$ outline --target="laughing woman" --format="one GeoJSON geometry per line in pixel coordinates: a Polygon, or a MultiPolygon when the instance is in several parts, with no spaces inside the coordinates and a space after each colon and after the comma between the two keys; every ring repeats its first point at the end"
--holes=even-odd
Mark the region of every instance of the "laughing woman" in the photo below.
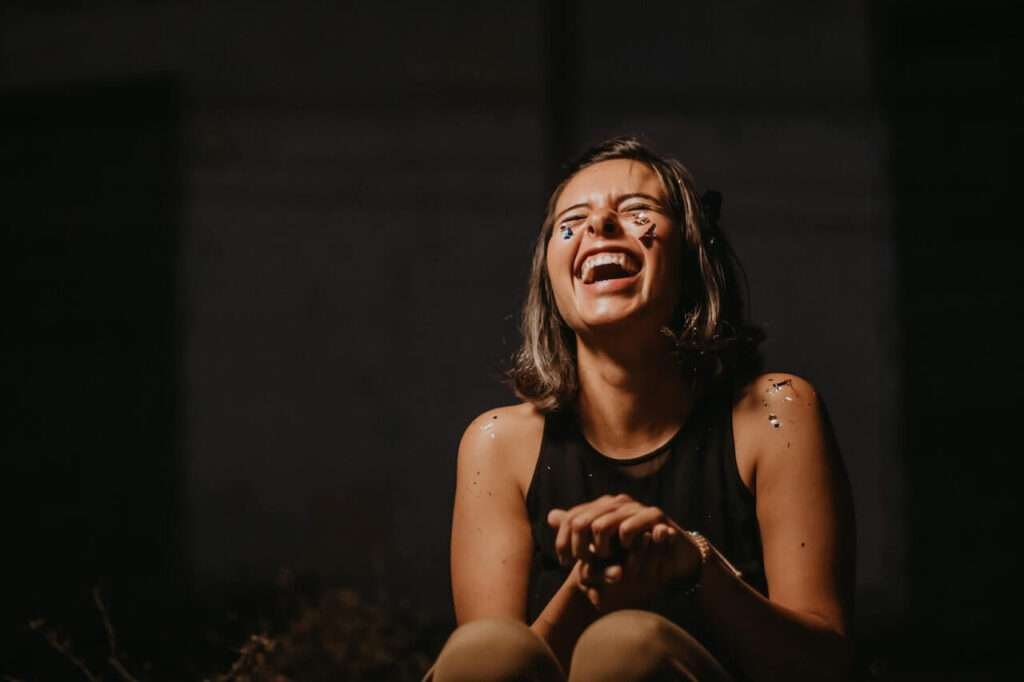
{"type": "Polygon", "coordinates": [[[522,404],[487,411],[469,425],[460,444],[451,549],[453,595],[459,628],[451,636],[426,679],[451,680],[841,680],[849,677],[852,657],[848,634],[853,580],[853,519],[847,482],[823,405],[809,382],[785,373],[758,374],[759,331],[745,322],[733,252],[718,229],[716,201],[700,202],[687,172],[677,161],[659,156],[632,138],[617,138],[593,148],[577,162],[551,196],[534,257],[523,321],[523,344],[511,377],[522,404]]]}

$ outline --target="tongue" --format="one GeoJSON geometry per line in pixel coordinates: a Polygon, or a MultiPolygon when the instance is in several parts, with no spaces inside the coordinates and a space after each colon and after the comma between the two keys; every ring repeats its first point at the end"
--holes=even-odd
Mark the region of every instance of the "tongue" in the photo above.
{"type": "Polygon", "coordinates": [[[629,273],[619,265],[614,263],[599,265],[594,267],[591,276],[593,282],[595,282],[612,279],[628,277],[629,273]]]}

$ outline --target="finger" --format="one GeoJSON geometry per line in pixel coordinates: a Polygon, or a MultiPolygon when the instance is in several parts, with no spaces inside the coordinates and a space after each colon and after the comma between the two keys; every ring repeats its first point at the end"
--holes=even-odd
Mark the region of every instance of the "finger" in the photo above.
{"type": "Polygon", "coordinates": [[[568,513],[566,510],[556,508],[551,510],[550,510],[547,516],[547,521],[550,527],[555,528],[559,527],[568,513]]]}
{"type": "Polygon", "coordinates": [[[571,509],[562,516],[555,540],[555,550],[560,562],[563,566],[567,565],[575,558],[581,558],[574,550],[574,543],[575,527],[578,517],[586,512],[587,505],[580,505],[571,509]]]}
{"type": "Polygon", "coordinates": [[[570,523],[569,548],[573,557],[581,559],[589,559],[593,554],[588,550],[592,539],[590,525],[591,515],[584,513],[572,519],[570,523]]]}
{"type": "Polygon", "coordinates": [[[611,504],[615,498],[606,495],[592,502],[578,505],[567,511],[556,509],[549,513],[549,524],[554,525],[551,521],[559,521],[555,542],[555,551],[562,566],[566,566],[573,558],[578,556],[572,548],[573,523],[576,518],[591,511],[596,507],[603,509],[607,505],[611,504]]]}
{"type": "Polygon", "coordinates": [[[585,588],[582,577],[583,573],[583,562],[576,562],[570,572],[570,578],[574,578],[574,585],[582,591],[585,588]]]}
{"type": "Polygon", "coordinates": [[[664,523],[656,523],[652,530],[652,539],[657,544],[668,544],[677,536],[677,532],[671,525],[664,523]]]}
{"type": "Polygon", "coordinates": [[[595,518],[591,524],[591,528],[598,555],[606,558],[611,556],[613,543],[618,539],[618,528],[620,523],[645,507],[637,502],[628,502],[595,518]]]}
{"type": "Polygon", "coordinates": [[[630,502],[609,511],[594,519],[591,528],[598,554],[605,557],[612,556],[613,546],[618,544],[618,526],[622,521],[644,507],[638,503],[630,502]]]}
{"type": "Polygon", "coordinates": [[[624,576],[624,567],[620,564],[612,564],[605,568],[604,575],[605,583],[612,584],[620,582],[624,576]]]}
{"type": "Polygon", "coordinates": [[[621,543],[625,547],[631,547],[634,538],[639,534],[651,530],[656,523],[664,522],[666,518],[662,510],[656,507],[646,507],[619,524],[619,535],[621,543]]]}
{"type": "Polygon", "coordinates": [[[666,532],[666,537],[665,542],[666,552],[670,557],[681,537],[680,531],[674,527],[670,526],[666,532]]]}
{"type": "Polygon", "coordinates": [[[586,505],[582,505],[577,513],[572,516],[570,541],[572,556],[579,558],[585,558],[593,555],[589,546],[593,540],[591,525],[594,520],[609,511],[624,503],[625,496],[605,496],[586,505]]]}
{"type": "Polygon", "coordinates": [[[569,560],[568,543],[570,530],[569,525],[569,516],[567,512],[561,519],[561,523],[559,524],[555,539],[555,552],[562,566],[566,566],[569,560]]]}
{"type": "Polygon", "coordinates": [[[581,561],[580,580],[581,584],[588,586],[594,586],[600,583],[602,577],[600,567],[586,561],[581,561]]]}
{"type": "Polygon", "coordinates": [[[566,554],[559,549],[564,546],[564,538],[566,531],[562,530],[569,515],[569,511],[563,509],[555,508],[549,511],[547,518],[548,524],[553,528],[557,528],[555,543],[555,551],[561,565],[565,566],[567,561],[566,554]]]}

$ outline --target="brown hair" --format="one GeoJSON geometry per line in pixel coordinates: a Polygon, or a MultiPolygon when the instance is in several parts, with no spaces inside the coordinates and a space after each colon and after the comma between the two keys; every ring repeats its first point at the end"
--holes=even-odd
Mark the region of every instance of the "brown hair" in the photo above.
{"type": "Polygon", "coordinates": [[[548,200],[546,213],[535,245],[526,299],[521,316],[522,343],[508,376],[516,395],[547,413],[575,405],[578,389],[575,334],[562,318],[555,303],[546,264],[546,249],[553,228],[554,208],[564,188],[576,173],[593,164],[614,159],[631,159],[645,163],[657,173],[666,190],[669,208],[682,233],[680,280],[682,294],[671,325],[661,330],[673,340],[681,370],[703,383],[714,380],[735,387],[749,380],[762,366],[757,348],[765,334],[744,318],[744,299],[739,284],[743,272],[734,252],[717,224],[721,195],[710,191],[700,200],[689,172],[677,160],[660,156],[634,137],[617,137],[592,147],[570,166],[548,200]]]}

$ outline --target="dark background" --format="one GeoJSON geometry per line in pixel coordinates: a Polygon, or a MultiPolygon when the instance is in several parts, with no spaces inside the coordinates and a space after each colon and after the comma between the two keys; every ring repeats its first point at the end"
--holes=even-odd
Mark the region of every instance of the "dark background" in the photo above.
{"type": "Polygon", "coordinates": [[[1015,333],[1019,248],[1010,207],[1010,148],[1019,138],[1018,91],[1008,72],[1012,22],[984,2],[965,10],[911,2],[666,2],[383,3],[119,1],[7,4],[0,12],[0,183],[4,317],[0,323],[5,401],[3,431],[5,657],[11,673],[42,664],[24,624],[37,616],[86,628],[89,590],[100,584],[114,619],[141,659],[168,660],[190,631],[215,626],[225,595],[265,595],[286,575],[311,576],[419,614],[439,632],[451,625],[447,548],[456,445],[467,421],[486,408],[514,401],[500,380],[517,340],[515,318],[544,201],[563,161],[609,134],[639,133],[690,167],[700,186],[724,192],[723,222],[751,279],[753,317],[766,327],[768,367],[809,377],[828,402],[854,488],[858,520],[858,635],[878,675],[899,679],[985,679],[1012,658],[1010,618],[1016,612],[1017,449],[1010,435],[1021,405],[1015,333]]]}

